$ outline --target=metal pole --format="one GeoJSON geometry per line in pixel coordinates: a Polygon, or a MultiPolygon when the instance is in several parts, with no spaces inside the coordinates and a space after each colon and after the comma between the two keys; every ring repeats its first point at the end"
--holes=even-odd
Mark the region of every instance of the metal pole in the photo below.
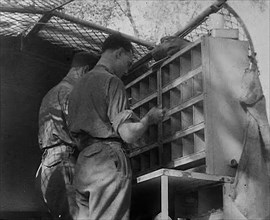
{"type": "Polygon", "coordinates": [[[216,2],[206,9],[198,16],[195,18],[184,27],[173,35],[176,36],[184,36],[188,33],[193,29],[195,28],[205,20],[207,16],[208,16],[213,13],[214,13],[221,9],[223,5],[227,0],[217,0],[216,2]]]}
{"type": "Polygon", "coordinates": [[[133,42],[138,44],[141,45],[152,48],[156,45],[155,44],[137,38],[120,32],[104,27],[93,23],[76,18],[63,13],[57,12],[53,12],[54,16],[55,16],[80,25],[94,29],[104,32],[108,34],[119,34],[133,42]]]}
{"type": "MultiPolygon", "coordinates": [[[[201,24],[206,18],[209,15],[216,12],[221,9],[227,0],[218,0],[206,9],[198,16],[195,18],[184,27],[180,30],[174,34],[174,36],[181,37],[185,36],[195,28],[201,24]]],[[[142,64],[147,62],[152,59],[152,55],[150,51],[148,54],[147,54],[135,63],[134,62],[133,67],[132,69],[136,70],[138,66],[139,66],[142,64]]],[[[131,72],[132,74],[132,71],[131,72]]]]}
{"type": "Polygon", "coordinates": [[[16,8],[8,6],[6,6],[2,4],[1,3],[0,12],[20,13],[27,14],[46,14],[50,12],[52,10],[46,10],[30,8],[16,8]]]}
{"type": "Polygon", "coordinates": [[[3,6],[3,4],[0,8],[0,12],[22,13],[31,14],[42,14],[42,15],[46,14],[51,13],[52,16],[55,16],[71,22],[74,23],[78,24],[85,27],[98,30],[107,34],[119,34],[131,41],[131,42],[139,44],[151,49],[155,46],[155,43],[153,43],[146,41],[140,39],[111,29],[80,19],[71,16],[57,11],[48,10],[44,10],[27,8],[13,8],[9,6],[3,6]]]}

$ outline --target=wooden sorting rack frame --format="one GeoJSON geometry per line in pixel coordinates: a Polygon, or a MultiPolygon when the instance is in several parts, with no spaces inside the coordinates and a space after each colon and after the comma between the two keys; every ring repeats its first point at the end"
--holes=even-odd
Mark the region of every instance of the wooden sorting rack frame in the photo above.
{"type": "Polygon", "coordinates": [[[141,173],[146,170],[153,170],[165,164],[169,167],[176,167],[197,162],[201,164],[205,158],[204,127],[203,105],[204,95],[204,90],[202,70],[201,40],[197,40],[167,59],[157,68],[154,67],[125,86],[130,102],[132,110],[141,118],[154,106],[159,106],[168,110],[162,122],[157,125],[152,125],[140,140],[139,147],[130,153],[133,169],[135,173],[141,173]]]}
{"type": "Polygon", "coordinates": [[[190,169],[211,174],[230,176],[235,176],[235,168],[230,165],[232,160],[239,161],[243,147],[243,139],[248,122],[246,114],[239,101],[239,96],[241,92],[242,80],[245,69],[249,67],[248,50],[248,42],[221,37],[204,36],[198,40],[190,44],[170,57],[156,63],[145,73],[126,85],[127,94],[131,103],[131,109],[141,118],[154,106],[166,108],[167,112],[162,122],[156,125],[152,125],[138,143],[134,144],[130,155],[133,172],[136,176],[161,168],[175,168],[183,170],[190,169]]]}

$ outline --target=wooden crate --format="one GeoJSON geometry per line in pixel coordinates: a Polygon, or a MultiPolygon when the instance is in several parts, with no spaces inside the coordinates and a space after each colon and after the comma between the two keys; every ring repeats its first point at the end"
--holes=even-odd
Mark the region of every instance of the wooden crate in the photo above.
{"type": "Polygon", "coordinates": [[[245,130],[247,124],[246,115],[239,102],[238,97],[241,91],[241,81],[245,70],[249,65],[248,56],[248,43],[237,40],[204,36],[196,42],[192,43],[166,60],[157,68],[150,69],[125,86],[131,102],[131,108],[141,118],[154,106],[159,106],[168,110],[164,120],[156,126],[150,128],[137,144],[137,148],[130,153],[135,175],[149,172],[161,167],[182,169],[182,170],[199,168],[204,172],[211,174],[234,176],[236,169],[230,166],[231,160],[239,160],[242,149],[245,130]]]}

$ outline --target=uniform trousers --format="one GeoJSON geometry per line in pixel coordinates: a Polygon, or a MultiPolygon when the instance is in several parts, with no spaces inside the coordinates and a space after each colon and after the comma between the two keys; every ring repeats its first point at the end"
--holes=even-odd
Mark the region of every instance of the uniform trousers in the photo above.
{"type": "Polygon", "coordinates": [[[46,149],[43,154],[42,162],[41,181],[41,188],[44,200],[54,220],[58,219],[69,220],[73,220],[73,216],[75,216],[77,209],[75,197],[75,191],[73,183],[74,172],[75,170],[76,156],[72,147],[64,145],[60,145],[49,149],[46,149]]]}
{"type": "Polygon", "coordinates": [[[129,215],[131,192],[131,179],[132,177],[130,163],[122,147],[122,143],[114,141],[99,141],[99,142],[89,145],[80,152],[75,169],[75,176],[74,183],[76,190],[76,200],[78,207],[77,220],[129,220],[129,215]]]}

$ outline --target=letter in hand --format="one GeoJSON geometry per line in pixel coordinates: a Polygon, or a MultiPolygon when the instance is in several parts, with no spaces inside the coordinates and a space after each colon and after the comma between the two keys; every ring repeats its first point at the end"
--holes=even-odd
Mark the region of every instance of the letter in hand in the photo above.
{"type": "Polygon", "coordinates": [[[148,117],[148,123],[149,125],[158,123],[158,122],[162,120],[165,114],[166,110],[164,109],[159,108],[155,107],[151,108],[153,109],[150,109],[146,116],[148,117]]]}

